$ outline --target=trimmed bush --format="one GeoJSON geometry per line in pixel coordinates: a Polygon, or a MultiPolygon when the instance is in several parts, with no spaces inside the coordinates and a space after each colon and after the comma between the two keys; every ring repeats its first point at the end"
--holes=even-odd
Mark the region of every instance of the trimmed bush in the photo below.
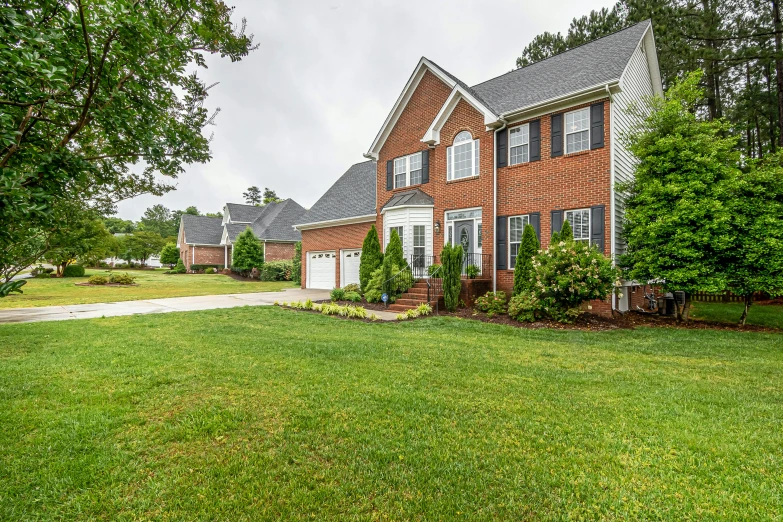
{"type": "Polygon", "coordinates": [[[505,314],[507,311],[507,301],[505,292],[501,291],[496,292],[488,292],[483,296],[476,299],[475,306],[474,308],[479,311],[485,313],[490,317],[500,314],[505,314]]]}
{"type": "Polygon", "coordinates": [[[463,254],[463,250],[461,245],[453,246],[448,243],[444,246],[441,255],[441,261],[443,265],[443,283],[444,299],[445,305],[448,311],[455,312],[459,304],[459,297],[461,289],[461,273],[463,254]]]}
{"type": "Polygon", "coordinates": [[[539,242],[535,230],[532,225],[526,224],[524,229],[516,259],[516,263],[514,269],[514,283],[512,295],[517,295],[525,291],[531,290],[534,282],[533,258],[538,253],[539,247],[539,242]]]}
{"type": "Polygon", "coordinates": [[[63,271],[63,277],[85,277],[85,268],[81,265],[67,265],[63,271]]]}
{"type": "Polygon", "coordinates": [[[294,270],[292,261],[270,261],[265,263],[259,270],[260,274],[259,279],[263,281],[291,281],[293,278],[293,274],[294,270]]]}
{"type": "Polygon", "coordinates": [[[112,274],[109,280],[110,283],[122,285],[130,285],[134,284],[136,278],[127,273],[122,274],[112,274]]]}
{"type": "Polygon", "coordinates": [[[360,289],[366,293],[368,284],[374,273],[381,265],[384,256],[381,249],[377,231],[374,224],[373,224],[364,239],[360,261],[359,275],[360,281],[360,289]]]}
{"type": "Polygon", "coordinates": [[[340,301],[344,300],[345,296],[345,292],[343,289],[339,288],[335,288],[330,292],[330,297],[332,301],[340,301]]]}
{"type": "Polygon", "coordinates": [[[88,283],[94,285],[104,285],[108,283],[108,279],[105,277],[101,275],[94,275],[88,278],[88,283]]]}

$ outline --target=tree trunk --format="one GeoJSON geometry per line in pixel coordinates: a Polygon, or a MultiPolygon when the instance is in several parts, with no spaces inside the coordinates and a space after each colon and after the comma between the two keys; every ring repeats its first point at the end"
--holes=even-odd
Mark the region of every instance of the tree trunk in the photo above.
{"type": "Polygon", "coordinates": [[[740,319],[740,326],[745,326],[747,317],[751,306],[753,301],[753,293],[749,293],[744,296],[744,309],[742,315],[740,319]]]}
{"type": "Polygon", "coordinates": [[[778,145],[783,148],[783,23],[781,23],[780,0],[772,0],[775,35],[775,62],[777,87],[778,117],[778,145]]]}

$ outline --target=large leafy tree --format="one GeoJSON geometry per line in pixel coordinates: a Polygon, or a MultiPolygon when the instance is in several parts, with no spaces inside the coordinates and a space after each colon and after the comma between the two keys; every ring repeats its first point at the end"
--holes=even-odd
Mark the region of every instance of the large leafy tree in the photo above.
{"type": "Polygon", "coordinates": [[[678,306],[678,318],[687,321],[690,294],[697,291],[718,292],[726,288],[726,270],[721,260],[730,246],[732,233],[730,214],[726,203],[725,184],[738,175],[737,164],[739,156],[735,149],[736,139],[727,135],[727,125],[719,120],[710,121],[700,120],[693,112],[696,102],[704,95],[698,87],[701,74],[697,72],[671,87],[664,99],[650,99],[650,112],[641,128],[628,138],[631,150],[639,160],[633,181],[619,188],[627,193],[624,233],[627,244],[627,253],[621,260],[621,264],[629,269],[628,278],[640,281],[664,278],[663,286],[666,290],[687,292],[684,306],[678,306]]]}
{"type": "Polygon", "coordinates": [[[728,287],[736,294],[744,296],[744,309],[739,321],[744,326],[755,292],[765,292],[771,295],[783,295],[783,231],[780,226],[783,221],[783,154],[779,154],[751,163],[749,171],[740,173],[733,179],[727,191],[727,198],[732,224],[732,243],[726,254],[726,275],[728,287]]]}
{"type": "MultiPolygon", "coordinates": [[[[164,179],[177,177],[188,163],[205,162],[210,158],[208,137],[202,132],[214,119],[204,106],[209,88],[199,78],[195,67],[206,66],[206,54],[218,54],[236,62],[253,50],[252,36],[244,34],[244,19],[238,27],[232,24],[232,9],[221,0],[93,0],[88,5],[82,0],[9,0],[0,5],[0,142],[0,245],[24,243],[32,230],[53,230],[57,224],[57,206],[66,203],[110,214],[115,202],[145,193],[162,194],[174,187],[164,179]]],[[[0,266],[15,265],[23,260],[4,257],[0,266]]],[[[3,249],[2,256],[12,255],[13,250],[3,249]]]]}

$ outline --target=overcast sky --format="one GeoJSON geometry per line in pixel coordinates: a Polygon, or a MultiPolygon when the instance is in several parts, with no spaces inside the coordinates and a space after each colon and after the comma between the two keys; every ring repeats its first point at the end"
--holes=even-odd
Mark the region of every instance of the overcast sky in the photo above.
{"type": "Polygon", "coordinates": [[[209,69],[198,72],[207,84],[221,82],[209,92],[208,107],[222,109],[215,122],[210,163],[190,165],[176,181],[177,189],[161,197],[143,196],[120,203],[118,216],[137,221],[146,208],[160,202],[172,210],[194,205],[202,212],[218,212],[226,202],[243,202],[242,194],[250,185],[273,188],[281,198],[292,198],[308,209],[349,166],[361,161],[421,56],[428,57],[471,86],[511,70],[522,49],[538,32],[566,32],[571,19],[614,2],[565,0],[555,3],[538,0],[455,0],[405,1],[283,0],[279,1],[229,0],[236,7],[235,18],[246,17],[248,30],[260,47],[238,64],[212,57],[209,69]]]}

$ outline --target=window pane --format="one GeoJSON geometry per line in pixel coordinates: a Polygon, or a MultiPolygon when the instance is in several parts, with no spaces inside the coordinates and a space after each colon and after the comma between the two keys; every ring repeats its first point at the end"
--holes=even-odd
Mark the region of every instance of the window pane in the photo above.
{"type": "Polygon", "coordinates": [[[453,147],[454,162],[454,178],[457,179],[467,177],[472,175],[473,163],[473,142],[469,142],[464,144],[458,145],[453,147]]]}

